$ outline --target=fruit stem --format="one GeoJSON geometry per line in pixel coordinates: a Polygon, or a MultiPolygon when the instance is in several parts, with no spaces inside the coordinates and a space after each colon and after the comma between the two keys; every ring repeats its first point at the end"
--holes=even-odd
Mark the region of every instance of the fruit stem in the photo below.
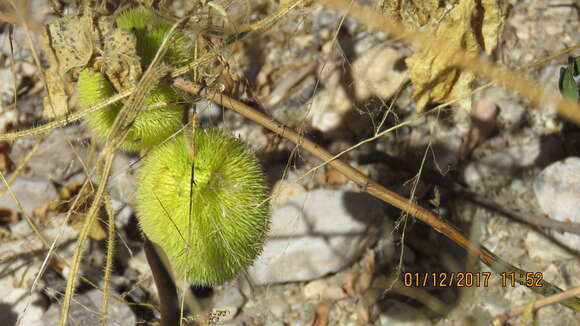
{"type": "Polygon", "coordinates": [[[144,246],[145,253],[152,272],[156,287],[158,291],[161,317],[160,324],[162,326],[170,326],[179,325],[180,311],[176,287],[172,280],[171,276],[167,270],[165,269],[161,260],[155,249],[155,244],[145,237],[144,246]]]}

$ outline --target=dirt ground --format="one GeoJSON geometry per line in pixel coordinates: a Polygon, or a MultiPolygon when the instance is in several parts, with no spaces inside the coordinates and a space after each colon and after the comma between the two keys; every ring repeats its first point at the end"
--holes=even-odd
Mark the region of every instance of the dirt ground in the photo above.
{"type": "MultiPolygon", "coordinates": [[[[516,92],[493,85],[473,94],[471,111],[453,105],[419,118],[407,61],[419,49],[315,2],[287,12],[272,28],[252,33],[223,50],[216,74],[207,77],[238,99],[308,137],[335,155],[405,121],[405,125],[344,153],[341,159],[382,185],[436,213],[438,217],[457,226],[471,241],[480,243],[507,262],[565,290],[580,286],[579,217],[570,218],[570,233],[551,225],[533,192],[541,171],[557,161],[580,156],[580,125],[560,117],[552,106],[534,106],[516,92]]],[[[459,325],[491,325],[494,319],[512,309],[528,305],[543,297],[511,281],[510,276],[497,274],[430,226],[388,205],[380,204],[382,224],[362,237],[368,244],[322,275],[305,276],[301,280],[260,282],[252,269],[231,282],[212,288],[186,286],[193,299],[186,304],[189,311],[194,307],[220,325],[314,326],[459,325]],[[481,280],[469,286],[423,286],[413,277],[461,275],[481,280]]],[[[26,215],[34,220],[48,240],[56,239],[55,252],[70,262],[83,216],[82,211],[66,223],[67,204],[92,167],[101,145],[95,142],[85,123],[76,121],[38,137],[22,137],[10,142],[0,141],[0,171],[4,177],[16,176],[11,187],[21,207],[4,191],[0,198],[0,320],[3,325],[56,325],[69,268],[46,255],[51,242],[43,244],[26,223],[26,215]],[[54,208],[55,198],[62,206],[54,208]]],[[[139,154],[122,152],[115,159],[108,185],[118,230],[110,289],[130,304],[111,301],[109,325],[154,325],[159,319],[157,291],[145,256],[135,210],[135,191],[139,154]]],[[[342,194],[362,191],[360,187],[327,165],[308,173],[321,163],[316,157],[236,113],[203,100],[194,104],[200,126],[216,126],[248,144],[258,154],[271,188],[278,190],[270,205],[275,218],[293,196],[318,196],[315,190],[326,189],[342,194]]],[[[514,70],[580,44],[580,9],[574,1],[506,1],[508,10],[498,48],[485,58],[514,70]]],[[[32,128],[43,123],[44,85],[21,22],[15,28],[3,15],[12,15],[10,1],[0,2],[0,134],[32,128]]],[[[248,1],[214,1],[214,14],[224,9],[234,26],[257,21],[281,7],[277,1],[256,0],[248,1]]],[[[509,320],[512,325],[579,325],[580,313],[557,303],[509,320]]],[[[76,301],[71,311],[70,324],[99,325],[100,295],[86,280],[78,283],[76,301]]],[[[107,246],[105,238],[91,233],[80,269],[83,276],[102,288],[107,246]]],[[[560,70],[571,56],[580,56],[579,49],[529,68],[525,73],[544,89],[557,92],[560,70]]],[[[40,37],[33,29],[56,18],[50,1],[32,0],[27,16],[33,44],[40,47],[40,37]]],[[[198,2],[176,0],[167,2],[164,8],[180,18],[198,2]]],[[[302,209],[332,220],[323,203],[304,204],[302,209]]],[[[303,253],[323,265],[321,248],[313,247],[303,253]]],[[[72,12],[76,1],[53,1],[57,7],[72,12]]],[[[110,1],[109,9],[133,4],[137,1],[110,1]]],[[[445,1],[448,11],[464,0],[445,1]]],[[[486,84],[488,80],[477,77],[472,88],[486,84]]],[[[365,0],[359,3],[376,8],[378,4],[365,0]]],[[[46,68],[47,60],[38,52],[40,63],[46,68]]],[[[544,200],[557,202],[563,197],[558,195],[544,200]]]]}

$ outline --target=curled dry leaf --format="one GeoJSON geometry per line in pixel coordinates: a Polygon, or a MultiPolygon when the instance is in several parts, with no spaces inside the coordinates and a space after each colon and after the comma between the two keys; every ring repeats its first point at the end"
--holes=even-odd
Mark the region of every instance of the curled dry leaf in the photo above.
{"type": "Polygon", "coordinates": [[[10,155],[11,148],[10,143],[6,142],[0,142],[0,172],[5,173],[9,171],[13,168],[13,163],[10,158],[9,153],[10,155]]]}
{"type": "Polygon", "coordinates": [[[49,65],[45,75],[48,95],[43,100],[44,107],[43,118],[50,119],[64,115],[70,111],[68,102],[74,90],[72,82],[78,78],[78,73],[81,68],[93,65],[96,69],[104,71],[117,90],[135,86],[142,72],[139,58],[136,54],[136,39],[134,35],[120,28],[116,28],[111,17],[94,17],[91,12],[87,10],[82,14],[70,14],[55,20],[48,24],[43,43],[43,52],[49,65]]]}
{"type": "MultiPolygon", "coordinates": [[[[404,7],[400,8],[400,18],[407,27],[415,29],[427,21],[424,33],[446,42],[446,46],[442,48],[440,42],[429,45],[406,60],[415,89],[413,96],[417,103],[417,111],[421,112],[429,102],[444,102],[467,95],[475,76],[471,73],[463,71],[453,65],[453,57],[457,51],[463,51],[475,57],[481,49],[489,56],[496,47],[502,33],[507,12],[507,6],[505,1],[495,0],[462,0],[458,1],[448,1],[448,5],[455,5],[450,10],[439,8],[433,10],[432,1],[418,2],[415,12],[417,18],[413,20],[406,16],[414,11],[404,11],[404,7]]],[[[471,98],[467,97],[459,102],[460,107],[471,109],[471,98]]]]}
{"type": "Polygon", "coordinates": [[[375,253],[372,249],[368,249],[363,259],[362,266],[362,272],[356,285],[355,284],[355,289],[357,293],[364,294],[371,286],[373,280],[373,276],[375,271],[375,253]]]}
{"type": "Polygon", "coordinates": [[[316,309],[314,319],[311,325],[314,326],[326,326],[328,325],[329,317],[329,313],[331,308],[329,304],[325,303],[319,303],[316,307],[316,309]]]}
{"type": "Polygon", "coordinates": [[[0,206],[0,224],[14,224],[21,220],[21,216],[20,212],[13,210],[12,209],[0,206]]]}
{"type": "Polygon", "coordinates": [[[353,296],[359,294],[364,294],[371,286],[374,278],[375,266],[375,252],[371,249],[367,249],[366,253],[361,262],[359,267],[355,268],[348,273],[342,286],[344,290],[349,296],[353,296]]]}
{"type": "MultiPolygon", "coordinates": [[[[377,3],[378,9],[391,18],[399,21],[405,25],[408,28],[416,29],[426,24],[433,18],[437,18],[441,16],[444,9],[439,7],[440,0],[407,1],[378,0],[377,3]]],[[[454,3],[458,0],[447,0],[446,3],[454,3]]]]}
{"type": "MultiPolygon", "coordinates": [[[[35,217],[39,218],[43,218],[47,217],[50,211],[64,213],[70,210],[77,196],[80,196],[78,204],[71,217],[69,223],[73,228],[79,230],[82,226],[87,212],[90,207],[92,200],[92,196],[91,195],[94,191],[92,184],[89,184],[81,194],[81,192],[84,181],[76,181],[68,184],[59,190],[58,198],[49,201],[39,206],[34,212],[35,217]]],[[[105,226],[101,223],[100,219],[97,219],[94,225],[92,225],[89,235],[93,240],[102,240],[106,238],[107,234],[105,226]]],[[[99,216],[104,216],[105,212],[103,208],[99,216]]]]}

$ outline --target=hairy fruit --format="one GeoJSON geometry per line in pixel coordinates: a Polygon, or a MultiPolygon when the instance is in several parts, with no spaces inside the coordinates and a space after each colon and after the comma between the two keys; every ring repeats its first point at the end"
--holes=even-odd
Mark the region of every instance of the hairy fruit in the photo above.
{"type": "MultiPolygon", "coordinates": [[[[158,85],[145,99],[144,103],[146,107],[141,110],[133,123],[128,135],[120,148],[130,151],[137,151],[150,148],[164,141],[183,126],[184,107],[176,104],[165,104],[147,110],[146,106],[154,106],[159,103],[166,103],[174,97],[173,91],[166,85],[158,85]]],[[[77,86],[81,104],[87,107],[97,104],[116,94],[112,84],[101,74],[83,70],[79,75],[77,86]]],[[[105,139],[121,108],[121,104],[115,103],[92,113],[88,115],[86,119],[90,128],[98,138],[105,139]]]]}
{"type": "Polygon", "coordinates": [[[137,194],[137,210],[140,227],[150,240],[158,244],[166,253],[176,274],[195,284],[204,285],[217,285],[233,278],[248,267],[261,252],[269,224],[266,181],[259,162],[251,150],[235,138],[226,135],[216,129],[197,129],[193,140],[182,133],[171,141],[161,145],[150,152],[141,166],[137,194]]]}
{"type": "MultiPolygon", "coordinates": [[[[99,62],[97,66],[83,69],[79,74],[76,87],[82,105],[86,107],[92,106],[114,95],[131,84],[138,75],[134,76],[138,72],[145,71],[155,56],[171,26],[161,20],[153,10],[142,7],[121,12],[116,16],[115,23],[116,27],[108,38],[105,44],[105,50],[110,49],[99,62]],[[118,54],[127,49],[137,57],[136,67],[125,64],[121,61],[110,59],[114,54],[122,58],[129,57],[118,54]],[[120,37],[129,33],[129,37],[120,37]],[[123,68],[127,71],[117,71],[123,68]],[[120,74],[119,78],[112,78],[120,74]]],[[[130,151],[149,149],[165,140],[180,129],[183,125],[185,109],[183,105],[184,99],[167,84],[158,84],[144,99],[143,107],[137,108],[139,113],[132,125],[128,136],[121,145],[122,149],[130,151]]],[[[89,114],[86,119],[89,127],[98,139],[105,139],[112,126],[114,121],[122,106],[121,101],[89,114]]],[[[166,65],[177,66],[188,60],[190,51],[184,36],[178,30],[178,34],[171,44],[162,61],[166,65]]]]}

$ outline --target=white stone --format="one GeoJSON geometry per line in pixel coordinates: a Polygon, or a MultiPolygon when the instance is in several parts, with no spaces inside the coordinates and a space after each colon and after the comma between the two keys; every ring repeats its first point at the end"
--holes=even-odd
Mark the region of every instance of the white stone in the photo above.
{"type": "Polygon", "coordinates": [[[472,187],[478,187],[483,182],[493,185],[501,184],[513,178],[513,174],[519,170],[529,168],[560,154],[563,150],[560,142],[552,138],[541,143],[537,138],[526,145],[512,147],[507,149],[487,156],[468,164],[464,171],[464,180],[472,187]]]}
{"type": "Polygon", "coordinates": [[[574,258],[571,254],[555,244],[543,236],[539,235],[537,232],[529,231],[524,240],[524,244],[531,258],[550,262],[568,259],[574,258]]]}
{"type": "Polygon", "coordinates": [[[352,103],[343,87],[340,83],[341,77],[341,72],[338,70],[334,70],[325,82],[326,86],[324,90],[318,92],[313,99],[311,110],[311,125],[323,132],[328,132],[340,126],[343,118],[352,107],[352,103]]]}
{"type": "MultiPolygon", "coordinates": [[[[72,302],[69,313],[67,325],[71,325],[96,326],[101,325],[101,310],[102,294],[99,290],[93,289],[86,293],[80,294],[75,296],[75,301],[72,302]]],[[[136,318],[129,306],[110,297],[109,304],[108,321],[105,325],[112,326],[136,325],[136,318]]],[[[44,325],[56,325],[59,319],[60,311],[60,306],[54,303],[44,315],[43,320],[47,323],[44,325]]]]}
{"type": "Polygon", "coordinates": [[[340,270],[357,259],[364,250],[378,239],[381,224],[388,218],[383,215],[381,202],[367,195],[333,190],[318,189],[290,197],[287,203],[272,214],[272,223],[269,235],[262,254],[248,272],[253,283],[262,284],[311,280],[340,270]]]}
{"type": "MultiPolygon", "coordinates": [[[[44,178],[62,183],[72,174],[83,169],[79,159],[86,159],[86,148],[76,144],[81,136],[80,128],[76,127],[65,128],[54,130],[46,140],[40,144],[37,150],[27,163],[33,176],[44,178]]],[[[28,152],[29,148],[16,148],[11,155],[12,160],[16,162],[22,159],[28,152]]]]}
{"type": "Polygon", "coordinates": [[[383,46],[378,46],[367,51],[354,62],[352,68],[356,96],[358,101],[362,101],[367,100],[370,96],[375,96],[383,99],[387,99],[395,94],[402,84],[408,80],[408,69],[398,71],[396,66],[398,62],[402,60],[403,54],[394,49],[383,46]]]}
{"type": "MultiPolygon", "coordinates": [[[[22,318],[19,325],[36,326],[50,325],[45,323],[43,317],[45,310],[42,306],[43,296],[38,292],[42,285],[37,283],[37,288],[31,291],[35,279],[43,264],[46,253],[42,251],[44,247],[41,241],[34,234],[20,240],[2,243],[0,247],[0,259],[3,275],[0,279],[0,307],[3,307],[1,325],[16,325],[16,318],[22,318]]],[[[43,230],[43,234],[50,243],[58,237],[58,244],[65,243],[75,238],[78,232],[67,225],[63,227],[43,230]]],[[[64,258],[70,261],[71,255],[65,254],[64,258]]],[[[58,252],[63,255],[62,251],[58,252]]]]}
{"type": "Polygon", "coordinates": [[[214,297],[214,310],[225,311],[227,312],[224,315],[220,317],[220,321],[231,321],[235,316],[238,311],[245,303],[245,299],[237,287],[232,286],[225,289],[219,293],[214,297]]]}
{"type": "MultiPolygon", "coordinates": [[[[14,181],[10,188],[22,206],[23,213],[31,217],[35,208],[44,203],[57,197],[57,192],[53,184],[45,179],[35,178],[18,177],[14,181]]],[[[8,208],[17,211],[21,211],[16,203],[8,191],[6,191],[0,198],[0,206],[8,208]]],[[[4,188],[3,184],[0,188],[4,188]]]]}
{"type": "MultiPolygon", "coordinates": [[[[539,205],[543,212],[553,219],[564,222],[580,223],[580,158],[576,157],[570,157],[563,161],[556,162],[547,167],[539,174],[534,183],[534,192],[539,205]]],[[[580,235],[570,233],[552,232],[552,235],[558,240],[572,248],[580,248],[580,235]]]]}
{"type": "Polygon", "coordinates": [[[270,209],[273,211],[285,204],[291,197],[306,191],[303,185],[294,181],[282,180],[277,181],[272,190],[272,198],[270,202],[270,209]]]}
{"type": "Polygon", "coordinates": [[[112,198],[120,201],[124,203],[127,203],[134,207],[136,206],[136,197],[135,197],[137,186],[137,178],[138,158],[127,155],[129,154],[119,152],[117,153],[113,162],[112,172],[109,178],[108,190],[112,198]]]}

